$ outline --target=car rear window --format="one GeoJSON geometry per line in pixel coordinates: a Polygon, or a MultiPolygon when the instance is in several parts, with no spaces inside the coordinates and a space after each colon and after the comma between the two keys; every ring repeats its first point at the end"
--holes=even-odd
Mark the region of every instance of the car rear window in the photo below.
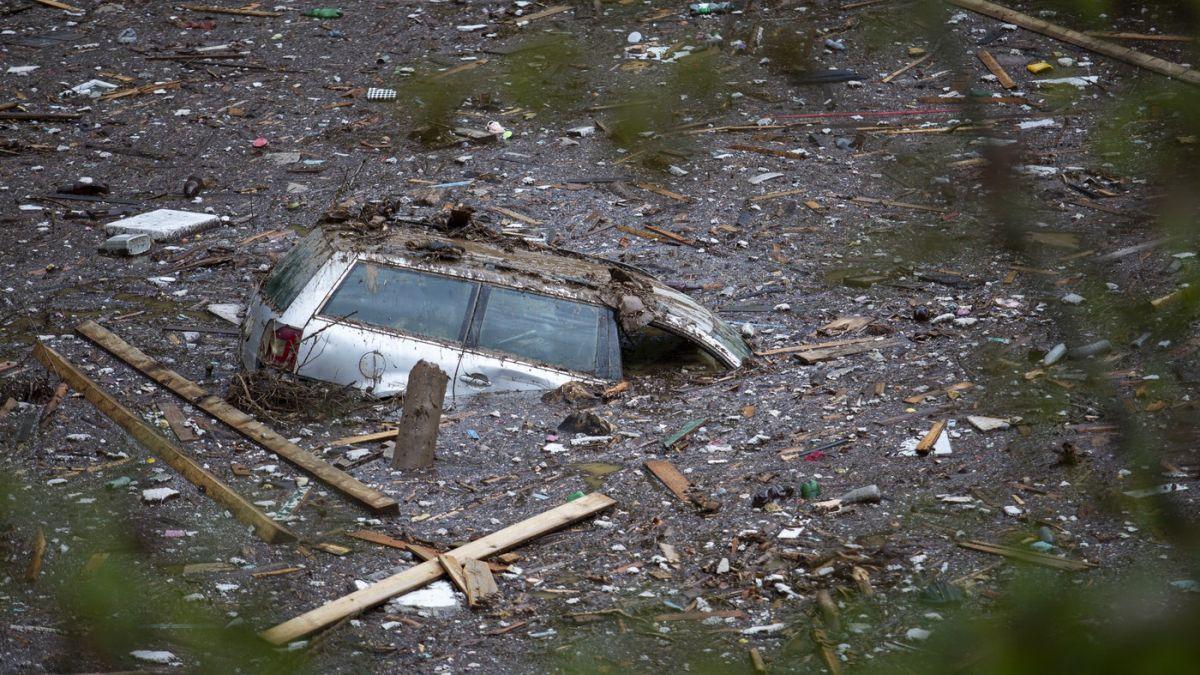
{"type": "Polygon", "coordinates": [[[276,311],[283,312],[290,306],[317,271],[332,256],[332,249],[324,232],[319,229],[315,229],[303,239],[276,264],[262,286],[262,296],[276,311]]]}
{"type": "Polygon", "coordinates": [[[357,263],[326,303],[321,313],[326,316],[343,318],[356,322],[400,331],[438,340],[457,342],[461,339],[477,284],[451,278],[366,263],[357,263]]]}
{"type": "Polygon", "coordinates": [[[569,370],[595,374],[598,369],[598,347],[602,315],[606,310],[600,307],[557,298],[495,287],[491,288],[478,329],[477,347],[495,351],[569,370]]]}

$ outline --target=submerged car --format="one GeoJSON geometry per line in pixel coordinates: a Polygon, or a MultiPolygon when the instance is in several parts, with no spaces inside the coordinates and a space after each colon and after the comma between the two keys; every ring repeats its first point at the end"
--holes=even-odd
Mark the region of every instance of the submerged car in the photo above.
{"type": "Polygon", "coordinates": [[[300,241],[269,273],[249,303],[241,334],[242,364],[251,372],[265,366],[315,380],[354,386],[381,397],[404,392],[409,372],[420,359],[438,365],[450,378],[447,397],[487,392],[553,389],[571,380],[597,384],[618,381],[630,366],[650,366],[690,355],[713,368],[738,368],[751,352],[736,331],[686,295],[623,263],[509,239],[468,240],[448,238],[413,229],[368,239],[317,228],[300,241]]]}

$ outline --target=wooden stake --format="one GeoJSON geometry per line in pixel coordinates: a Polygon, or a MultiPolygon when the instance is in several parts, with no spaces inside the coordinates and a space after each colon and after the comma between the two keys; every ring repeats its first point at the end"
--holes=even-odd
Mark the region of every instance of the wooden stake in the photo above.
{"type": "Polygon", "coordinates": [[[392,464],[393,468],[404,469],[426,468],[433,465],[439,424],[448,377],[439,367],[421,359],[410,371],[405,392],[402,418],[400,422],[392,464]]]}
{"type": "Polygon", "coordinates": [[[60,382],[56,387],[54,392],[51,398],[45,405],[40,415],[40,419],[39,424],[44,425],[49,421],[50,417],[58,407],[69,391],[69,385],[65,382],[60,382]]]}
{"type": "Polygon", "coordinates": [[[1200,71],[1103,40],[1092,37],[1078,31],[1062,27],[985,0],[945,0],[953,5],[1007,22],[1076,46],[1107,56],[1192,84],[1200,84],[1200,71]]]}
{"type": "Polygon", "coordinates": [[[756,673],[763,674],[768,672],[764,661],[758,648],[754,647],[749,650],[749,654],[752,667],[756,673]]]}
{"type": "Polygon", "coordinates": [[[90,319],[76,328],[78,332],[137,370],[165,387],[185,400],[233,428],[249,439],[299,467],[321,481],[374,510],[383,513],[398,513],[399,507],[395,500],[368,486],[304,450],[217,396],[212,395],[203,388],[169,369],[90,319]]]}
{"type": "Polygon", "coordinates": [[[223,483],[175,445],[157,433],[140,417],[122,405],[61,355],[40,341],[34,348],[33,355],[36,359],[80,393],[100,411],[109,417],[140,443],[153,452],[213,500],[231,511],[240,522],[252,526],[258,536],[269,543],[278,543],[296,540],[296,535],[271,519],[228,486],[223,483]]]}
{"type": "Polygon", "coordinates": [[[31,583],[37,580],[40,573],[47,544],[43,530],[39,528],[34,542],[30,560],[26,570],[25,577],[26,581],[31,583]]]}
{"type": "MultiPolygon", "coordinates": [[[[366,610],[397,595],[417,589],[441,577],[445,571],[438,560],[425,562],[363,589],[329,602],[324,605],[263,632],[261,636],[273,644],[282,645],[366,610]]],[[[491,534],[448,552],[457,559],[482,559],[588,517],[614,505],[615,501],[600,493],[592,493],[579,499],[569,502],[491,534]]]]}
{"type": "Polygon", "coordinates": [[[887,83],[916,66],[928,60],[932,57],[932,52],[915,60],[886,76],[882,80],[882,82],[887,83]]]}
{"type": "Polygon", "coordinates": [[[997,79],[1003,88],[1008,89],[1016,88],[1016,83],[989,51],[982,49],[977,52],[978,58],[997,79]]]}

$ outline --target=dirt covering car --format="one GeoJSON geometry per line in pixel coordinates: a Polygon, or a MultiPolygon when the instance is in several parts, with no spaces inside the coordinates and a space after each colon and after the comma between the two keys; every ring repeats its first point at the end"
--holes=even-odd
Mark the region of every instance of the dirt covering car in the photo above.
{"type": "Polygon", "coordinates": [[[513,239],[495,238],[482,241],[444,237],[417,229],[397,231],[369,239],[317,228],[300,241],[270,272],[249,303],[241,335],[242,364],[252,372],[265,365],[307,378],[357,387],[379,397],[404,392],[409,371],[420,359],[436,364],[451,378],[447,397],[487,392],[552,389],[573,380],[597,384],[620,380],[625,370],[691,362],[715,369],[740,367],[751,352],[738,333],[693,299],[633,267],[618,262],[513,239]]]}

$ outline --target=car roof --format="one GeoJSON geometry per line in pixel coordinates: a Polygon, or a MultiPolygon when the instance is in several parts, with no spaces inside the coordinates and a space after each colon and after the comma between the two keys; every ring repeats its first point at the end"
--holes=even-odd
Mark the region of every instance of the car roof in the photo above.
{"type": "Polygon", "coordinates": [[[738,367],[749,354],[749,349],[735,332],[687,295],[675,290],[641,270],[623,263],[508,236],[488,233],[478,238],[451,238],[422,229],[400,228],[375,236],[362,236],[334,231],[325,231],[332,249],[357,258],[501,285],[563,298],[603,305],[614,309],[625,326],[650,323],[694,339],[730,367],[738,367]]]}

